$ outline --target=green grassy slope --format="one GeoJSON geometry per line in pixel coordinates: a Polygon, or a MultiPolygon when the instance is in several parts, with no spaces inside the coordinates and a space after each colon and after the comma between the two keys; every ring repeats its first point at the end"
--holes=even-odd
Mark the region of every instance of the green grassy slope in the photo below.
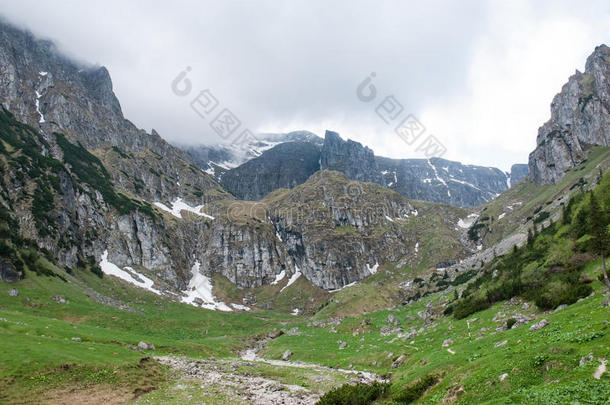
{"type": "Polygon", "coordinates": [[[79,271],[73,276],[51,266],[52,271],[62,274],[66,282],[56,277],[40,276],[26,269],[26,278],[14,284],[0,283],[0,376],[4,388],[0,395],[0,403],[17,401],[29,392],[40,394],[59,384],[79,384],[84,380],[94,384],[110,384],[121,381],[128,385],[135,382],[133,389],[138,389],[146,369],[133,369],[146,354],[131,350],[128,346],[136,346],[140,340],[156,345],[155,354],[180,354],[194,357],[231,356],[236,349],[244,346],[250,336],[264,333],[282,324],[290,316],[273,313],[259,312],[254,316],[243,313],[223,313],[199,309],[182,304],[171,302],[107,276],[100,280],[90,272],[79,271]],[[93,285],[96,293],[128,305],[134,312],[123,311],[92,300],[85,292],[90,292],[93,285]],[[64,296],[68,303],[58,303],[51,298],[59,295],[64,296]],[[18,297],[11,297],[8,291],[13,288],[20,290],[18,297]],[[82,343],[73,341],[74,337],[82,339],[82,343]]]}

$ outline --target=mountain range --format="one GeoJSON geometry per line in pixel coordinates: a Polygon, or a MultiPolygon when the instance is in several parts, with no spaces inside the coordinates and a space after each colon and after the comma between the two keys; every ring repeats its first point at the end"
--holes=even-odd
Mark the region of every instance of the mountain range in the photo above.
{"type": "MultiPolygon", "coordinates": [[[[63,57],[51,43],[4,23],[0,24],[0,48],[2,119],[2,189],[0,200],[5,220],[6,254],[1,263],[3,280],[19,279],[23,265],[19,250],[30,246],[59,267],[128,272],[135,279],[149,279],[156,289],[185,299],[194,279],[221,275],[240,288],[253,288],[303,276],[311,285],[323,290],[339,289],[374,274],[379,264],[394,263],[415,268],[459,261],[482,248],[477,238],[467,238],[469,207],[481,206],[525,178],[528,169],[516,164],[508,174],[496,169],[462,164],[441,159],[392,159],[375,156],[371,149],[328,130],[322,139],[307,131],[263,135],[247,148],[215,147],[172,147],[154,129],[148,134],[124,118],[106,68],[88,65],[63,57]]],[[[552,104],[552,119],[541,128],[529,165],[533,180],[542,183],[558,181],[564,171],[584,160],[588,147],[608,144],[608,48],[600,45],[588,60],[586,72],[573,76],[552,104]]],[[[207,294],[197,296],[199,305],[215,305],[207,294]]]]}
{"type": "Polygon", "coordinates": [[[408,198],[442,203],[463,207],[475,207],[492,199],[526,177],[529,172],[527,164],[514,164],[508,173],[496,168],[468,165],[439,158],[423,159],[394,159],[376,156],[372,150],[355,141],[344,140],[335,132],[327,131],[323,139],[308,131],[298,131],[285,134],[261,135],[256,142],[238,147],[232,146],[195,146],[183,147],[201,169],[212,175],[230,192],[237,198],[247,200],[259,200],[275,189],[282,188],[291,188],[306,181],[317,170],[335,170],[344,173],[349,179],[376,183],[391,189],[408,198]]]}

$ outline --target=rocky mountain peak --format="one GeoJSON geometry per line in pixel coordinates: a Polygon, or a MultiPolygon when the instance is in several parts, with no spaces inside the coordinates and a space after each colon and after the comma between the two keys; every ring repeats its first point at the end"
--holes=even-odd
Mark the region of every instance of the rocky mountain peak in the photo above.
{"type": "Polygon", "coordinates": [[[119,116],[123,116],[120,104],[113,91],[112,81],[109,72],[105,67],[102,66],[97,68],[93,68],[81,71],[84,86],[89,90],[92,97],[94,99],[101,105],[107,108],[119,116]]]}
{"type": "Polygon", "coordinates": [[[538,183],[545,184],[552,184],[562,178],[565,172],[584,161],[591,146],[610,146],[610,48],[605,45],[599,45],[587,59],[584,73],[577,71],[562,88],[561,92],[555,96],[551,104],[551,118],[539,129],[537,139],[537,147],[529,156],[529,165],[532,178],[538,183]]]}
{"type": "Polygon", "coordinates": [[[320,170],[334,170],[342,172],[349,178],[354,180],[379,182],[378,168],[373,151],[360,143],[350,140],[344,141],[337,132],[326,130],[320,161],[320,170]]]}

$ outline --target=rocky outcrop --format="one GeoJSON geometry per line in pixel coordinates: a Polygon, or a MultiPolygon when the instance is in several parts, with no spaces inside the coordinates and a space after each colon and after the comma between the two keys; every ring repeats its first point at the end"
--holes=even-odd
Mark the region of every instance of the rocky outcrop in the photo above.
{"type": "Polygon", "coordinates": [[[605,45],[599,45],[587,60],[584,73],[577,71],[563,87],[560,93],[555,96],[551,105],[551,118],[539,129],[537,139],[537,147],[529,156],[529,167],[533,180],[541,184],[552,184],[561,179],[566,171],[583,162],[591,145],[610,146],[610,48],[605,45]]]}
{"type": "Polygon", "coordinates": [[[330,131],[326,131],[324,143],[321,154],[320,167],[321,170],[333,170],[342,172],[350,179],[377,183],[381,183],[381,175],[373,151],[359,143],[351,140],[344,141],[336,132],[330,131]]]}
{"type": "Polygon", "coordinates": [[[515,164],[511,166],[509,181],[510,179],[510,187],[518,183],[529,175],[529,166],[526,164],[515,164]]]}

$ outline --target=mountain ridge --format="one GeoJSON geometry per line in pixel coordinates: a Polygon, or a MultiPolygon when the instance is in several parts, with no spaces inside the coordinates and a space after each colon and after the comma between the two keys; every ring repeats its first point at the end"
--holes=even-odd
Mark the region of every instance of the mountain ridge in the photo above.
{"type": "Polygon", "coordinates": [[[528,170],[526,164],[514,164],[509,174],[498,169],[472,165],[467,165],[438,158],[424,159],[394,159],[376,156],[371,149],[355,141],[342,139],[338,133],[327,130],[323,143],[319,145],[319,137],[311,145],[301,142],[299,147],[295,142],[285,141],[261,152],[258,156],[239,165],[222,172],[219,180],[236,198],[248,200],[260,200],[272,190],[303,183],[306,178],[304,174],[312,174],[317,170],[336,170],[344,173],[353,180],[377,183],[391,189],[408,198],[441,203],[464,207],[473,207],[488,201],[526,177],[528,170]],[[290,167],[287,173],[282,173],[282,180],[278,180],[276,172],[279,166],[290,167]],[[296,161],[303,162],[297,171],[296,161]],[[292,146],[280,146],[285,143],[292,143],[292,146]]]}

